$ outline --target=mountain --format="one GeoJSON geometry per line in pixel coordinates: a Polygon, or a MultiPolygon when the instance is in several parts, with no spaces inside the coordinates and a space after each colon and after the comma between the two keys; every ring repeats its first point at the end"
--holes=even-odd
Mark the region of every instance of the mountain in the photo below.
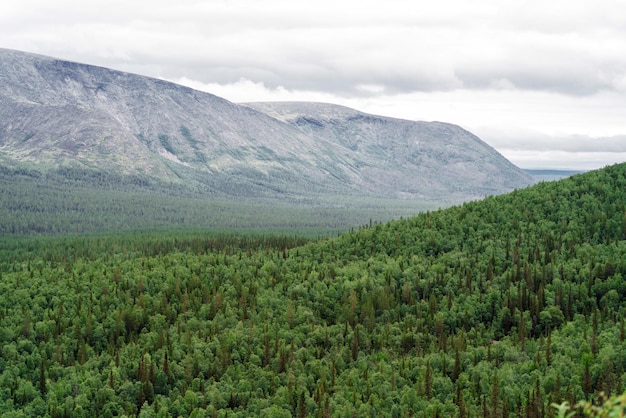
{"type": "Polygon", "coordinates": [[[102,68],[13,51],[0,50],[0,148],[4,158],[41,165],[69,165],[78,167],[113,171],[125,174],[142,174],[172,182],[201,182],[227,194],[254,192],[246,189],[257,185],[279,191],[293,187],[326,190],[336,187],[343,191],[346,185],[333,181],[333,170],[341,166],[340,153],[333,153],[328,144],[322,143],[275,119],[246,107],[240,106],[215,96],[164,81],[102,68]]]}
{"type": "Polygon", "coordinates": [[[337,106],[313,103],[286,103],[238,105],[213,95],[161,80],[12,50],[0,49],[0,160],[4,165],[27,164],[32,168],[44,170],[61,167],[140,176],[202,189],[206,196],[267,197],[288,201],[334,196],[367,196],[456,202],[501,193],[533,183],[533,179],[469,132],[450,124],[407,121],[376,116],[337,106]]]}
{"type": "Polygon", "coordinates": [[[247,105],[285,122],[308,134],[339,145],[351,151],[352,165],[359,174],[356,180],[359,188],[380,194],[391,188],[396,197],[446,200],[450,196],[454,196],[456,201],[501,193],[506,190],[524,187],[534,181],[479,138],[456,125],[438,122],[411,121],[367,114],[347,107],[323,103],[291,102],[268,103],[251,103],[247,105]]]}
{"type": "Polygon", "coordinates": [[[573,176],[572,175],[584,173],[584,171],[576,170],[545,169],[525,169],[523,170],[532,176],[539,181],[552,181],[562,179],[573,176]]]}

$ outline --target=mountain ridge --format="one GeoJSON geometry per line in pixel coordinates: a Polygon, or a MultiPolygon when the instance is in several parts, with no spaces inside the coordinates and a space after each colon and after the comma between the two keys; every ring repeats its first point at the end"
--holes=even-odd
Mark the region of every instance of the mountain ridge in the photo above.
{"type": "Polygon", "coordinates": [[[382,162],[362,157],[371,172],[370,178],[383,179],[382,183],[399,184],[408,195],[424,195],[426,189],[449,192],[449,186],[461,189],[469,174],[475,176],[473,180],[487,182],[488,173],[496,169],[509,174],[508,178],[491,178],[492,189],[484,188],[483,195],[498,194],[498,189],[504,188],[505,181],[524,187],[511,173],[514,166],[494,149],[470,132],[456,125],[442,122],[412,121],[369,114],[345,107],[326,103],[296,102],[261,102],[244,104],[297,127],[307,133],[338,143],[353,151],[378,158],[385,157],[382,162]],[[403,173],[393,173],[398,165],[420,175],[419,179],[406,177],[403,173]],[[442,180],[438,177],[443,173],[452,173],[442,180]]]}
{"type": "MultiPolygon", "coordinates": [[[[269,104],[235,104],[217,96],[159,79],[17,51],[0,49],[0,158],[7,163],[26,163],[38,166],[69,166],[151,176],[168,182],[202,185],[218,194],[230,195],[247,194],[284,199],[325,195],[356,195],[457,202],[505,192],[531,184],[534,180],[476,137],[454,125],[408,121],[371,115],[348,108],[334,107],[334,111],[352,116],[325,120],[317,128],[311,120],[319,121],[320,111],[309,119],[285,120],[267,111],[269,104]],[[416,150],[407,141],[417,138],[430,143],[426,150],[398,163],[408,150],[416,150]]],[[[300,103],[299,108],[318,109],[322,104],[300,103]]]]}

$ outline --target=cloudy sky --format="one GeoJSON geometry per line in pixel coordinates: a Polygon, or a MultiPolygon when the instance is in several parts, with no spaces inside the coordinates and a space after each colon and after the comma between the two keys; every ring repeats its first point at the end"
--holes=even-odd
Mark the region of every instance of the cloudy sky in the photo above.
{"type": "Polygon", "coordinates": [[[162,78],[204,90],[236,102],[274,100],[314,100],[346,105],[367,112],[414,120],[437,120],[458,124],[475,133],[522,168],[591,169],[626,160],[626,13],[624,0],[446,0],[430,1],[398,0],[197,0],[3,0],[0,6],[0,47],[22,50],[162,78]]]}

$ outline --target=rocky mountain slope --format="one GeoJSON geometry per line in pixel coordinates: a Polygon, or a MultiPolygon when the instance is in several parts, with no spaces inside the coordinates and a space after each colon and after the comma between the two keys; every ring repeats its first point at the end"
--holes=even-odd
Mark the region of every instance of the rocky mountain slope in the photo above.
{"type": "Polygon", "coordinates": [[[23,164],[42,169],[65,166],[144,176],[189,185],[199,184],[219,195],[277,197],[283,199],[298,199],[324,195],[365,195],[455,202],[500,193],[532,183],[532,179],[476,137],[454,125],[406,121],[369,115],[339,106],[310,103],[285,103],[238,105],[213,95],[161,80],[12,50],[0,49],[0,160],[4,165],[23,164]]]}
{"type": "Polygon", "coordinates": [[[413,198],[444,198],[449,195],[464,196],[470,198],[482,195],[498,194],[513,187],[524,187],[533,181],[491,147],[474,135],[458,126],[446,123],[411,121],[367,114],[346,107],[323,103],[289,102],[251,103],[247,105],[284,121],[308,134],[330,141],[352,151],[354,165],[358,167],[360,187],[372,191],[381,191],[392,187],[397,196],[413,198]]]}

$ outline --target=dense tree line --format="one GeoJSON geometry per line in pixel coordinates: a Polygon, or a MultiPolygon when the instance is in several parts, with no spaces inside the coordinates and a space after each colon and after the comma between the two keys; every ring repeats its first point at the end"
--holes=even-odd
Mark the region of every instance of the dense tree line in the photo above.
{"type": "MultiPolygon", "coordinates": [[[[21,235],[56,235],[171,228],[197,228],[253,230],[271,230],[316,237],[348,230],[350,226],[364,224],[369,219],[387,220],[416,212],[421,209],[438,207],[437,203],[382,200],[368,200],[331,196],[316,198],[249,198],[255,194],[240,191],[229,194],[206,185],[191,185],[167,183],[150,178],[137,176],[126,176],[84,169],[61,168],[44,172],[23,168],[0,167],[0,234],[21,235]]],[[[232,188],[245,188],[233,182],[232,188]]]]}
{"type": "MultiPolygon", "coordinates": [[[[307,242],[281,237],[214,237],[182,234],[164,236],[161,245],[157,235],[48,239],[43,247],[31,239],[5,246],[0,279],[0,412],[7,416],[186,416],[247,417],[254,416],[387,417],[541,417],[557,415],[551,404],[602,403],[605,397],[626,391],[626,163],[507,194],[384,224],[374,223],[335,238],[307,242]]],[[[583,407],[572,411],[582,417],[583,407]]]]}

